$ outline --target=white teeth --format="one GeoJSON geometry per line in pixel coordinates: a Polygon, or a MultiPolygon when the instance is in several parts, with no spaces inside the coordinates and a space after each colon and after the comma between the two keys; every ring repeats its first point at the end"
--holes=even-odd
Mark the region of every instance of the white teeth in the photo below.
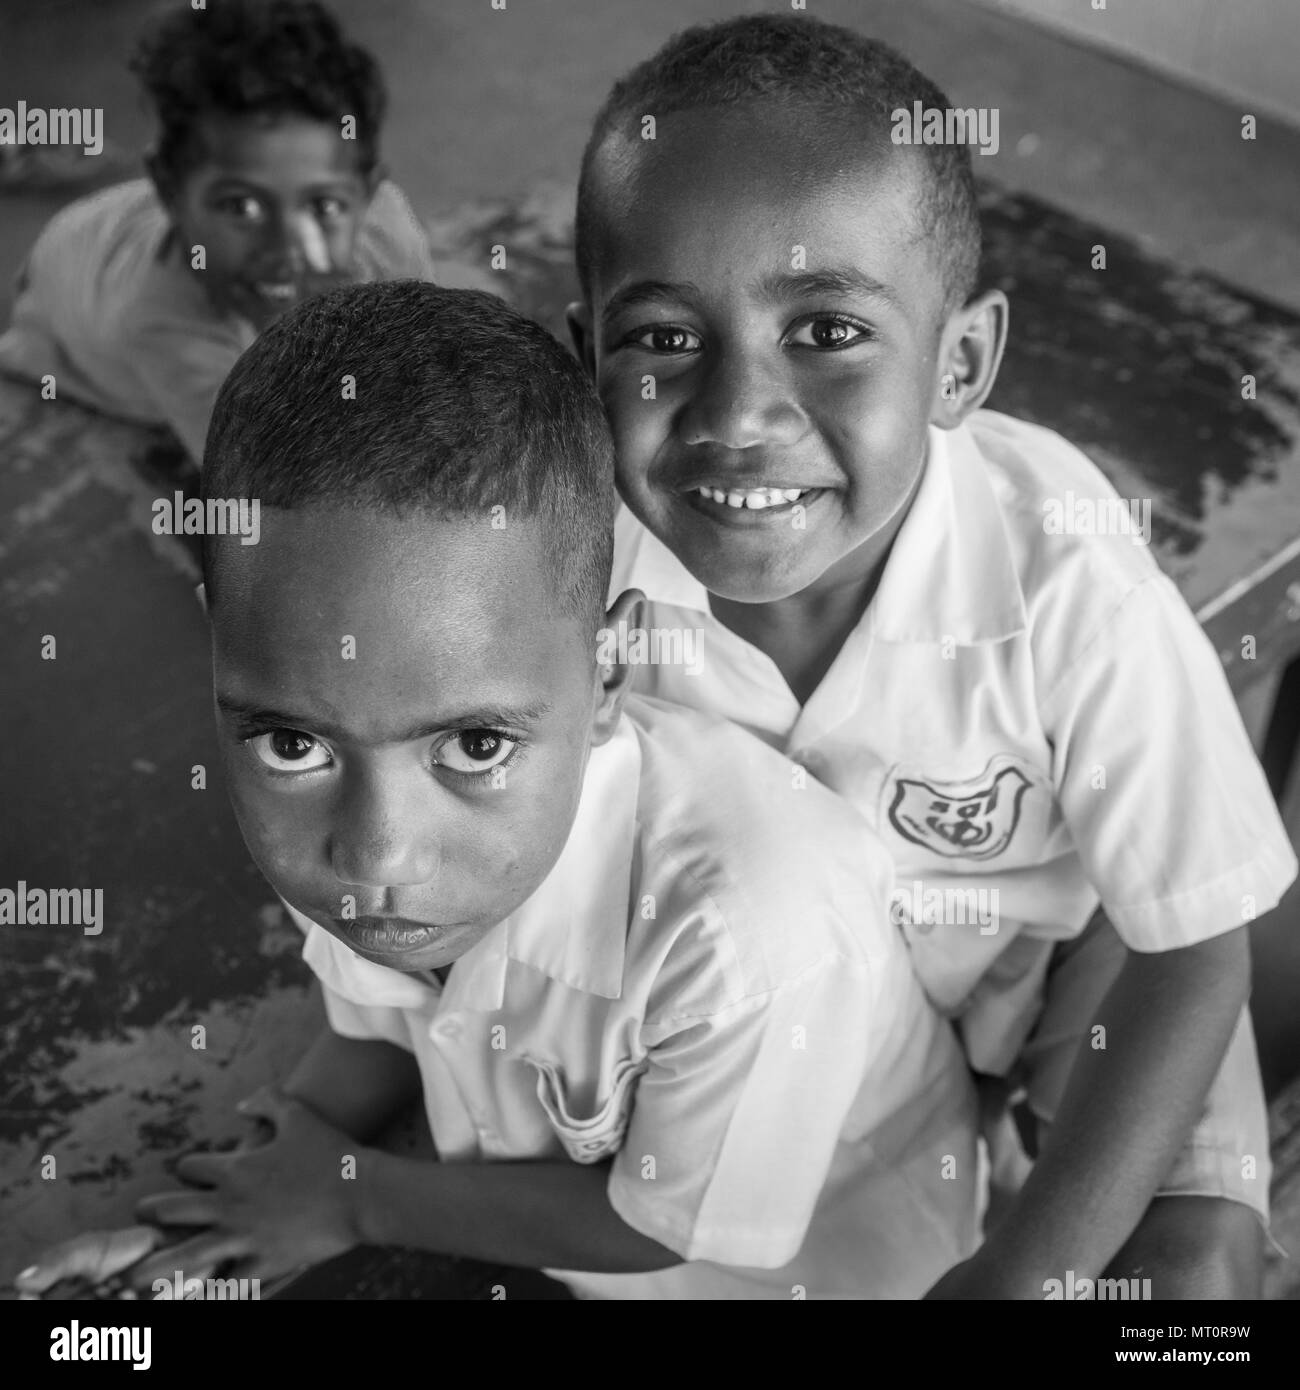
{"type": "Polygon", "coordinates": [[[736,509],[760,510],[797,501],[810,490],[802,488],[779,489],[775,488],[762,488],[743,491],[738,490],[727,492],[707,486],[700,486],[694,490],[700,495],[720,504],[736,509]]]}

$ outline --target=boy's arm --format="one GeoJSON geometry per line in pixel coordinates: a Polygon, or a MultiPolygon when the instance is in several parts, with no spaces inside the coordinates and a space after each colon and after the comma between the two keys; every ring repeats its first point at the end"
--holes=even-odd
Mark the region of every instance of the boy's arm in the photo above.
{"type": "Polygon", "coordinates": [[[1246,930],[1237,929],[1191,946],[1157,953],[1131,952],[1094,1018],[1092,1037],[1104,1038],[1104,1046],[1081,1045],[1062,1102],[1031,1175],[1011,1209],[976,1256],[939,1283],[929,1297],[1042,1298],[1045,1281],[1075,1270],[1076,1277],[1098,1277],[1134,1230],[1194,1124],[1249,993],[1249,957],[1246,930]]]}
{"type": "MultiPolygon", "coordinates": [[[[245,1106],[274,1124],[272,1142],[237,1154],[206,1154],[184,1159],[176,1170],[191,1188],[147,1199],[138,1209],[140,1218],[160,1225],[205,1227],[197,1236],[143,1261],[130,1277],[138,1288],[180,1270],[200,1278],[225,1260],[240,1260],[242,1271],[265,1278],[336,1255],[362,1241],[390,1242],[512,1264],[606,1272],[649,1271],[680,1263],[682,1257],[777,1267],[797,1253],[846,1115],[862,1080],[859,1058],[867,1054],[876,990],[859,960],[829,954],[790,985],[740,1000],[712,1016],[695,1016],[652,1046],[619,1148],[610,1163],[597,1165],[558,1160],[434,1163],[367,1151],[304,1104],[269,1092],[245,1106]],[[645,1155],[656,1157],[655,1182],[644,1179],[645,1155]],[[706,1230],[697,1225],[702,1205],[709,1209],[706,1230]],[[755,1224],[756,1202],[767,1218],[755,1224]],[[807,1046],[791,1045],[796,1031],[807,1046]]],[[[692,935],[681,949],[699,952],[692,935]]]]}
{"type": "MultiPolygon", "coordinates": [[[[353,1220],[360,1242],[378,1245],[406,1245],[458,1256],[535,1268],[548,1267],[623,1272],[659,1269],[681,1262],[676,1254],[628,1225],[613,1210],[606,1195],[609,1165],[581,1165],[573,1163],[445,1164],[403,1158],[373,1150],[359,1154],[353,1220]]],[[[414,1056],[389,1042],[344,1038],[326,1027],[285,1084],[283,1092],[344,1133],[364,1141],[374,1137],[420,1092],[420,1076],[414,1056]]]]}
{"type": "Polygon", "coordinates": [[[410,1052],[384,1040],[345,1037],[326,1026],[282,1086],[284,1094],[309,1108],[326,1123],[359,1140],[368,1143],[419,1096],[421,1087],[418,1065],[410,1052]]]}
{"type": "Polygon", "coordinates": [[[461,1257],[533,1268],[551,1268],[613,1273],[652,1271],[682,1263],[678,1254],[632,1227],[615,1212],[608,1197],[609,1162],[593,1165],[570,1162],[430,1163],[371,1151],[360,1160],[356,1216],[359,1239],[369,1245],[407,1244],[461,1257]]]}
{"type": "Polygon", "coordinates": [[[204,1154],[183,1159],[176,1170],[192,1187],[145,1199],[137,1208],[139,1218],[159,1226],[203,1226],[201,1232],[151,1255],[130,1271],[129,1282],[140,1291],[180,1269],[185,1277],[206,1277],[226,1261],[238,1260],[241,1273],[265,1280],[333,1257],[360,1243],[383,1243],[518,1265],[627,1272],[665,1268],[680,1257],[632,1228],[614,1213],[606,1193],[609,1167],[552,1161],[454,1164],[398,1157],[362,1147],[282,1092],[264,1091],[247,1103],[246,1113],[261,1115],[274,1126],[274,1138],[258,1147],[231,1154],[204,1154]]]}

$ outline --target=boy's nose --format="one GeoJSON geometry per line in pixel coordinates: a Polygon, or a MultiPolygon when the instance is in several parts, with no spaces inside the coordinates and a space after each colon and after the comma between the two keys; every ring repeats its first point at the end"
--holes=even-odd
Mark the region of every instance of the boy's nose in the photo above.
{"type": "Polygon", "coordinates": [[[705,371],[696,391],[679,417],[679,429],[685,442],[692,445],[711,444],[739,450],[757,445],[790,445],[803,435],[806,423],[802,409],[794,399],[781,374],[764,365],[751,356],[733,353],[719,358],[705,371]]]}
{"type": "Polygon", "coordinates": [[[277,216],[268,221],[264,251],[274,268],[274,273],[295,278],[307,269],[324,275],[330,269],[330,256],[325,238],[315,218],[306,213],[277,216]]]}
{"type": "Polygon", "coordinates": [[[329,849],[332,866],[338,880],[347,884],[378,889],[425,885],[435,877],[441,857],[432,830],[434,808],[428,803],[427,786],[378,785],[373,778],[364,783],[347,789],[346,798],[333,827],[329,849]]]}

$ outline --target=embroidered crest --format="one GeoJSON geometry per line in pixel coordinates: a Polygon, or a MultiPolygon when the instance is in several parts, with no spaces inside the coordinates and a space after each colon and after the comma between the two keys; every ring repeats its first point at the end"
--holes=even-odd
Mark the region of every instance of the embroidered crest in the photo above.
{"type": "Polygon", "coordinates": [[[1000,855],[1008,846],[1019,822],[1021,800],[1031,781],[1014,765],[993,773],[994,759],[977,780],[946,784],[899,777],[888,815],[893,828],[906,839],[945,857],[984,860],[1000,855]]]}

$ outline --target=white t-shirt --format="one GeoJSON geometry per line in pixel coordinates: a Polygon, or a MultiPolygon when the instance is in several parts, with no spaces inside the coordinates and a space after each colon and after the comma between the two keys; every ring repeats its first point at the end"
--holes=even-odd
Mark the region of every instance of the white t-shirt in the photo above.
{"type": "Polygon", "coordinates": [[[974,1248],[977,1215],[973,1096],[953,1033],[926,1002],[888,913],[888,860],[872,833],[826,790],[731,724],[633,697],[614,739],[592,751],[576,821],[560,860],[534,896],[454,964],[445,987],[365,961],[296,912],[333,1029],[346,1036],[384,1039],[412,1050],[420,1066],[430,1128],[443,1161],[612,1159],[608,1197],[622,1218],[689,1262],[644,1276],[553,1272],[585,1296],[627,1298],[869,1297],[915,1297],[974,1248]]]}
{"type": "MultiPolygon", "coordinates": [[[[11,326],[0,338],[0,369],[36,383],[52,374],[58,395],[134,422],[170,425],[195,461],[200,462],[208,423],[218,390],[239,356],[258,336],[252,324],[234,313],[219,313],[179,248],[169,241],[170,222],[149,179],[138,179],[109,187],[64,207],[44,228],[20,273],[11,326]]],[[[433,265],[423,231],[399,187],[385,181],[378,188],[356,235],[355,254],[358,277],[367,281],[407,278],[433,279],[433,265]]]]}
{"type": "MultiPolygon", "coordinates": [[[[896,908],[926,990],[943,1011],[957,1015],[1017,938],[1064,939],[1080,933],[1100,901],[1129,948],[1149,952],[1177,948],[1227,931],[1273,907],[1296,874],[1296,860],[1211,644],[1145,544],[1132,534],[1083,534],[1092,501],[1117,498],[1112,486],[1082,453],[1051,431],[984,410],[952,433],[931,428],[925,472],[872,602],[802,709],[771,659],[713,618],[704,586],[624,509],[619,516],[612,592],[638,587],[650,597],[649,626],[693,631],[692,663],[639,665],[636,689],[728,717],[759,735],[843,795],[879,830],[896,862],[896,908]]],[[[976,1066],[999,1071],[1009,1059],[971,1055],[976,1066]]]]}

